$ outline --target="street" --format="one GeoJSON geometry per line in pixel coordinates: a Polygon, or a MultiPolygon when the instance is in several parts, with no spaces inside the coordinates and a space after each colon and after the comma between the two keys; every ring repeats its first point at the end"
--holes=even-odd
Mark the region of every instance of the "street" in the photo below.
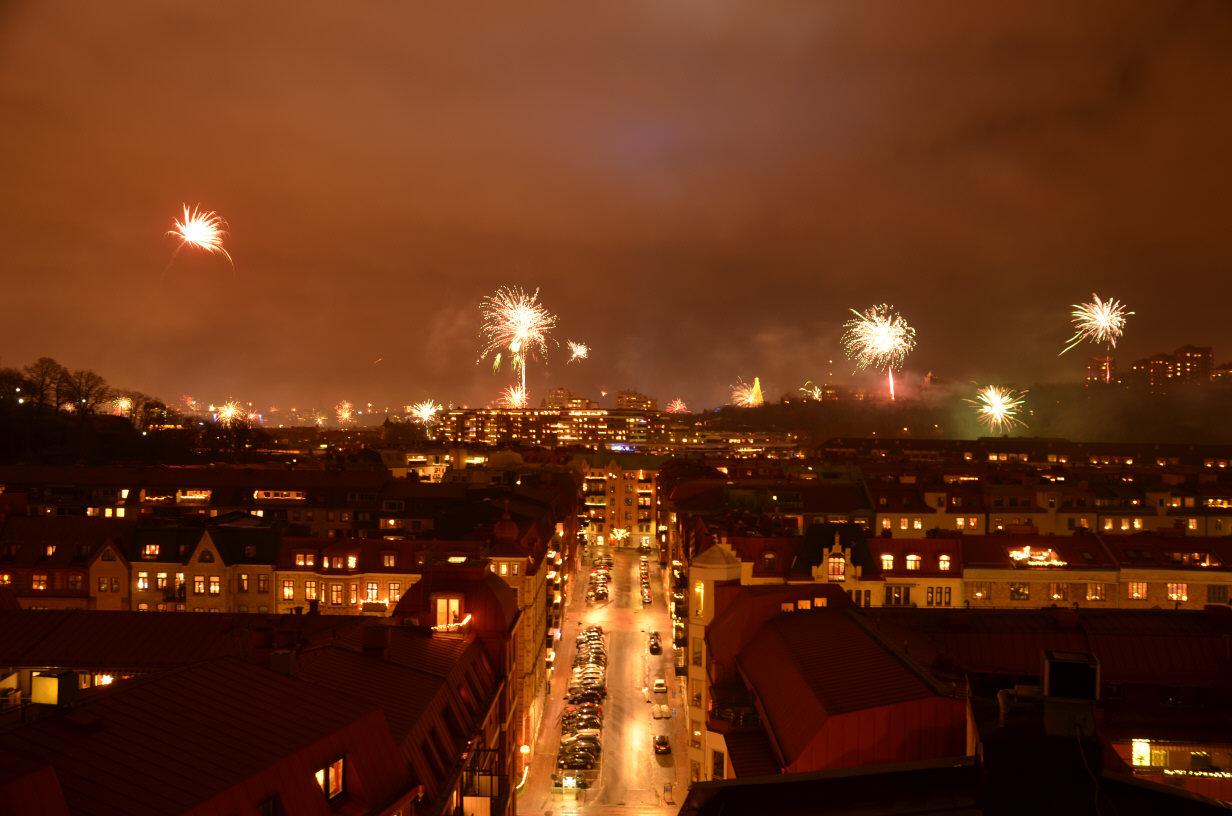
{"type": "Polygon", "coordinates": [[[650,564],[651,605],[642,606],[636,550],[612,549],[613,562],[610,601],[589,605],[585,598],[585,586],[590,567],[587,562],[576,576],[560,639],[557,643],[556,666],[544,723],[525,787],[518,794],[517,810],[522,814],[579,814],[675,814],[684,797],[687,777],[686,718],[680,686],[674,674],[671,621],[665,601],[663,575],[656,561],[650,564]],[[608,656],[607,679],[608,695],[603,704],[602,759],[595,783],[577,791],[553,786],[564,694],[575,651],[575,635],[583,625],[602,625],[607,637],[608,656]],[[672,754],[654,754],[652,739],[656,734],[670,735],[672,754]],[[660,631],[664,649],[659,656],[648,652],[648,632],[660,631]],[[667,703],[674,715],[663,720],[652,718],[652,703],[667,703]],[[651,692],[656,677],[667,681],[667,694],[651,692]],[[672,788],[665,798],[665,784],[672,788]]]}

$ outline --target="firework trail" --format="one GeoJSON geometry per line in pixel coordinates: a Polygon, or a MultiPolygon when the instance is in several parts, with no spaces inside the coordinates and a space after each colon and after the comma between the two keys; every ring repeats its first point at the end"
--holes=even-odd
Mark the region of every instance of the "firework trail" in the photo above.
{"type": "Polygon", "coordinates": [[[527,407],[528,403],[528,395],[525,388],[517,384],[512,384],[502,391],[499,403],[502,407],[512,409],[523,409],[527,407]]]}
{"type": "Polygon", "coordinates": [[[895,398],[893,370],[901,367],[916,344],[916,331],[891,305],[881,304],[870,307],[863,312],[850,310],[855,317],[845,323],[841,342],[848,357],[853,360],[858,369],[886,369],[891,401],[895,398]]]}
{"type": "Polygon", "coordinates": [[[1017,417],[1025,402],[1026,391],[1019,392],[993,385],[978,389],[975,400],[964,400],[975,407],[979,419],[988,427],[991,432],[998,433],[1018,427],[1026,427],[1025,423],[1017,417]]]}
{"type": "Polygon", "coordinates": [[[764,404],[764,399],[761,388],[759,378],[755,377],[753,384],[747,384],[740,380],[731,388],[731,404],[740,407],[757,407],[764,404]]]}
{"type": "Polygon", "coordinates": [[[538,302],[538,290],[528,293],[517,287],[501,287],[481,301],[482,334],[485,341],[479,359],[493,355],[494,371],[499,369],[504,351],[508,349],[512,369],[516,376],[520,372],[521,389],[526,390],[526,363],[538,354],[546,355],[548,335],[555,327],[557,318],[538,302]]]}
{"type": "Polygon", "coordinates": [[[1092,302],[1074,305],[1071,315],[1075,332],[1058,356],[1065,354],[1084,341],[1107,345],[1111,349],[1115,348],[1118,339],[1122,336],[1128,317],[1135,314],[1114,298],[1103,300],[1098,294],[1092,293],[1092,302]]]}
{"type": "Polygon", "coordinates": [[[407,406],[407,413],[413,416],[416,421],[426,426],[433,423],[436,419],[438,414],[443,406],[429,399],[407,406]]]}
{"type": "Polygon", "coordinates": [[[571,363],[578,360],[584,360],[588,359],[590,351],[589,346],[584,343],[568,340],[567,345],[570,351],[570,359],[566,362],[571,363]]]}
{"type": "Polygon", "coordinates": [[[199,206],[190,209],[187,204],[183,204],[183,221],[173,219],[173,228],[165,234],[178,238],[180,242],[164,270],[164,275],[182,249],[187,245],[204,251],[210,254],[219,254],[226,258],[234,270],[234,262],[223,243],[223,239],[227,234],[225,221],[213,211],[202,211],[199,206]]]}
{"type": "Polygon", "coordinates": [[[811,379],[798,389],[809,398],[816,401],[822,401],[823,391],[821,387],[812,383],[811,379]]]}
{"type": "Polygon", "coordinates": [[[665,410],[669,413],[676,414],[690,413],[688,406],[681,398],[675,398],[668,404],[665,410]]]}

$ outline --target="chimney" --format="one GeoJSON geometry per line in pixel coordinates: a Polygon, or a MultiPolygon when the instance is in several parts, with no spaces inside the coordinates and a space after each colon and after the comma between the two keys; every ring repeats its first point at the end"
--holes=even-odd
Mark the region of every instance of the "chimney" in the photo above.
{"type": "Polygon", "coordinates": [[[380,624],[365,627],[362,632],[362,650],[365,655],[385,659],[389,643],[389,627],[380,624]]]}

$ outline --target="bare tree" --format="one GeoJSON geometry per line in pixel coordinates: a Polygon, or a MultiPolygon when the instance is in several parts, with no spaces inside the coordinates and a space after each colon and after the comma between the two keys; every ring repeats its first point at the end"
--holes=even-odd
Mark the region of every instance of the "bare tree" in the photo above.
{"type": "Polygon", "coordinates": [[[68,372],[56,360],[43,356],[30,365],[25,367],[24,372],[27,382],[26,387],[29,391],[28,400],[36,405],[56,407],[57,402],[56,398],[60,383],[68,372]]]}
{"type": "Polygon", "coordinates": [[[101,376],[90,370],[79,370],[65,373],[61,381],[64,392],[63,396],[74,406],[75,410],[83,414],[95,413],[101,405],[109,399],[111,393],[106,382],[101,376]]]}

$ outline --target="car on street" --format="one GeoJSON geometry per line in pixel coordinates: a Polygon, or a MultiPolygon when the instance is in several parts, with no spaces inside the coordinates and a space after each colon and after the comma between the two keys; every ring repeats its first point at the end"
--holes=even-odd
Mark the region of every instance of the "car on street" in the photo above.
{"type": "Polygon", "coordinates": [[[654,753],[659,754],[671,754],[671,749],[670,740],[668,736],[664,735],[656,735],[653,739],[653,743],[654,753]]]}
{"type": "Polygon", "coordinates": [[[660,636],[657,631],[652,631],[649,636],[649,642],[648,646],[650,654],[661,654],[662,648],[660,636]]]}
{"type": "Polygon", "coordinates": [[[668,689],[665,679],[660,677],[655,679],[653,682],[653,693],[667,693],[668,689]]]}
{"type": "Polygon", "coordinates": [[[648,589],[643,589],[641,594],[641,598],[643,605],[647,605],[651,603],[651,599],[650,594],[648,589]]]}

